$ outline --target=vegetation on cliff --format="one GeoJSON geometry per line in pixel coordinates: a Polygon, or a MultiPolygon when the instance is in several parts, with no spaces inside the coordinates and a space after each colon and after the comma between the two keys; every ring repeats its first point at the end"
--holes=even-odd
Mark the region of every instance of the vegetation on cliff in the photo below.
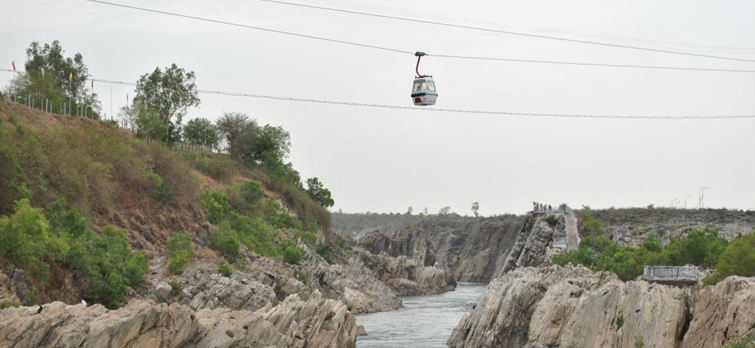
{"type": "Polygon", "coordinates": [[[716,268],[715,274],[705,280],[707,284],[716,283],[730,275],[755,276],[755,235],[742,236],[730,242],[719,236],[716,230],[709,227],[692,231],[682,238],[673,238],[665,248],[653,234],[647,237],[639,247],[621,246],[604,235],[602,221],[594,218],[587,212],[583,212],[580,219],[587,234],[580,242],[579,250],[558,254],[553,257],[553,263],[563,266],[570,263],[583,265],[597,271],[602,270],[614,272],[624,281],[631,280],[641,275],[645,265],[657,265],[680,266],[691,264],[704,268],[716,268]]]}

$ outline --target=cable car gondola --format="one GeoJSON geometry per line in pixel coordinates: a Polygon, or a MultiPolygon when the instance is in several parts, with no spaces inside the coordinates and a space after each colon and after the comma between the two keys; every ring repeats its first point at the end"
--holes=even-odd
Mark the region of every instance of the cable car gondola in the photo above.
{"type": "Polygon", "coordinates": [[[423,75],[419,73],[418,69],[421,57],[426,54],[423,52],[416,52],[415,54],[418,58],[415,70],[417,75],[414,80],[412,90],[411,96],[415,105],[420,106],[424,106],[435,105],[438,95],[432,75],[423,75]]]}

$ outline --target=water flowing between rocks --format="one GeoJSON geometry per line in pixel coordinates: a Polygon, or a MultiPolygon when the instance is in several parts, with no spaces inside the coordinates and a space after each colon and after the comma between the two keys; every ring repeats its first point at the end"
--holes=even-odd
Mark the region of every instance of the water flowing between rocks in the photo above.
{"type": "Polygon", "coordinates": [[[365,326],[369,336],[358,337],[357,348],[398,348],[403,347],[426,348],[447,348],[446,342],[464,314],[469,313],[486,289],[487,284],[471,283],[458,283],[457,290],[437,295],[402,297],[404,308],[395,311],[361,315],[357,316],[357,324],[365,326]]]}

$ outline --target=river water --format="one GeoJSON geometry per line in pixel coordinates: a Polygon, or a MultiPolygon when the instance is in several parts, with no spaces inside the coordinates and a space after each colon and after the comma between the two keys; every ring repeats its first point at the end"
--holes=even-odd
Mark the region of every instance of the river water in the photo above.
{"type": "Polygon", "coordinates": [[[446,342],[464,314],[470,312],[473,304],[477,302],[486,289],[486,284],[468,283],[458,283],[456,290],[438,295],[402,297],[404,308],[395,311],[361,315],[356,316],[357,324],[365,326],[369,336],[358,337],[357,348],[400,348],[404,347],[423,348],[447,348],[446,342]]]}

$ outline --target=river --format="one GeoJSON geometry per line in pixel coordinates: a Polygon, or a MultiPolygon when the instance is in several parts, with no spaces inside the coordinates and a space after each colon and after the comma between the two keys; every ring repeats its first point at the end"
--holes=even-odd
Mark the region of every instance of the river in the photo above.
{"type": "Polygon", "coordinates": [[[399,348],[403,347],[424,348],[447,348],[446,342],[454,329],[464,314],[470,312],[473,304],[477,302],[486,289],[486,284],[470,283],[458,283],[456,290],[438,295],[402,297],[404,308],[395,311],[361,315],[356,316],[357,324],[365,327],[369,336],[358,337],[357,348],[399,348]]]}

